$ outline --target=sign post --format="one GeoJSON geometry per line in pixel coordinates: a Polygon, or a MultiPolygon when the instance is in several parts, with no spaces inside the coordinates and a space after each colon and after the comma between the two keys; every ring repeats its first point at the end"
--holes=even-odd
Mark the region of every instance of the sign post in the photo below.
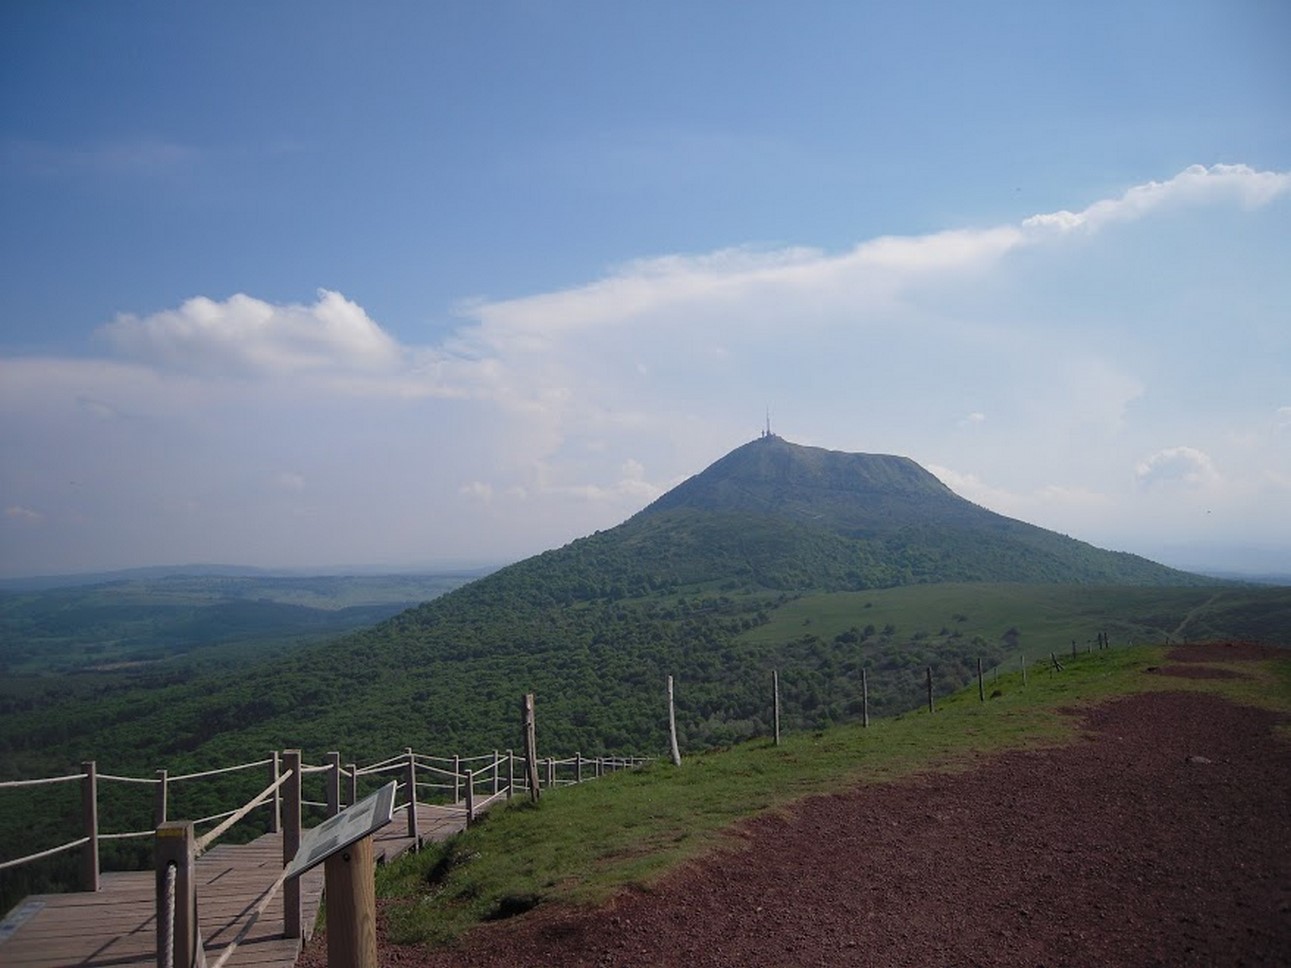
{"type": "Polygon", "coordinates": [[[288,877],[296,877],[324,862],[329,968],[377,968],[373,834],[391,821],[397,784],[392,780],[375,793],[302,834],[300,849],[287,869],[288,877]]]}

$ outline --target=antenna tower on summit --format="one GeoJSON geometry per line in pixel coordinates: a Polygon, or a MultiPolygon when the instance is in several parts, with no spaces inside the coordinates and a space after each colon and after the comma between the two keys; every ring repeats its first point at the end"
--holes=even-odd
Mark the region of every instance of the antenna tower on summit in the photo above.
{"type": "Polygon", "coordinates": [[[765,429],[761,435],[762,439],[771,439],[774,435],[771,429],[769,407],[766,412],[766,420],[765,429]]]}

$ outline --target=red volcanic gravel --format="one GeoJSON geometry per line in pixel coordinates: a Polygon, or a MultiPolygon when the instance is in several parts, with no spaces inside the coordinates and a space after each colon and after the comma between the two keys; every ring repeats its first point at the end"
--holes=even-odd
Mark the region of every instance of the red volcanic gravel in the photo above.
{"type": "Polygon", "coordinates": [[[1222,679],[1243,678],[1240,674],[1231,670],[1211,667],[1202,665],[1175,665],[1154,670],[1162,675],[1184,678],[1201,679],[1222,679]]]}
{"type": "Polygon", "coordinates": [[[1188,644],[1175,647],[1167,654],[1167,658],[1173,661],[1190,662],[1212,662],[1255,661],[1288,657],[1291,653],[1286,647],[1273,646],[1250,642],[1218,642],[1214,643],[1188,644]]]}
{"type": "MultiPolygon", "coordinates": [[[[629,891],[601,909],[575,910],[553,905],[475,930],[454,950],[434,951],[381,944],[382,965],[520,968],[524,966],[984,966],[1246,966],[1291,964],[1291,745],[1273,735],[1279,716],[1203,694],[1164,692],[1123,698],[1085,712],[1083,740],[1061,748],[1010,752],[983,759],[970,773],[920,775],[910,780],[808,799],[787,814],[763,816],[737,826],[732,848],[683,868],[649,891],[629,891]]],[[[301,964],[325,964],[325,945],[319,936],[301,964]]]]}

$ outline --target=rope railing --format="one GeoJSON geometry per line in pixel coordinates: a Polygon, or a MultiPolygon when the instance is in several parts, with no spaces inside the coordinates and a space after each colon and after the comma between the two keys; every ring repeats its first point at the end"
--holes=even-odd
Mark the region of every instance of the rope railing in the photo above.
{"type": "Polygon", "coordinates": [[[173,782],[203,778],[248,769],[266,766],[273,762],[271,757],[262,760],[187,774],[168,777],[169,781],[173,782]]]}
{"type": "Polygon", "coordinates": [[[227,815],[229,819],[204,835],[196,841],[195,848],[196,855],[200,856],[211,843],[254,809],[262,804],[284,783],[292,776],[292,772],[288,770],[282,774],[257,795],[241,807],[227,815]]]}
{"type": "MultiPolygon", "coordinates": [[[[100,773],[97,773],[98,780],[104,780],[116,782],[155,785],[160,782],[156,777],[131,777],[100,773]]],[[[180,779],[172,776],[171,780],[180,779]]]]}
{"type": "Polygon", "coordinates": [[[99,833],[98,838],[101,840],[116,840],[136,838],[150,837],[155,835],[155,829],[150,829],[141,831],[114,833],[99,833]]]}
{"type": "Polygon", "coordinates": [[[83,846],[89,842],[91,838],[87,836],[58,846],[23,857],[14,859],[0,863],[0,870],[18,866],[22,864],[45,858],[72,849],[83,846]]]}
{"type": "Polygon", "coordinates": [[[34,786],[79,780],[83,780],[83,774],[72,774],[61,776],[32,779],[23,779],[0,782],[0,788],[13,788],[34,786]]]}

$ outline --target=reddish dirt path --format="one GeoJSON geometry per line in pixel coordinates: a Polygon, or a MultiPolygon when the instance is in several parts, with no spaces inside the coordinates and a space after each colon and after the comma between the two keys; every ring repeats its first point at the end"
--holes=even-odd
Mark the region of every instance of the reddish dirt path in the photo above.
{"type": "Polygon", "coordinates": [[[1001,754],[966,774],[921,776],[904,782],[807,800],[789,815],[761,817],[738,827],[739,847],[674,873],[652,892],[630,892],[599,910],[544,909],[475,931],[459,948],[444,953],[382,945],[382,965],[513,967],[529,966],[1142,966],[1291,965],[1291,745],[1272,735],[1278,716],[1206,695],[1168,691],[1122,699],[1087,712],[1085,740],[1065,748],[1001,754]]]}

